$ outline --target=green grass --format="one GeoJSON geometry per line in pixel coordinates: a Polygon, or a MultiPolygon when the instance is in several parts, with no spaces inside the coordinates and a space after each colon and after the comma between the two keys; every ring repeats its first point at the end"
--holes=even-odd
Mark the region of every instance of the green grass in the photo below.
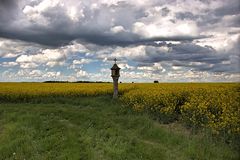
{"type": "Polygon", "coordinates": [[[115,102],[109,97],[103,95],[98,97],[66,98],[46,99],[36,103],[4,103],[0,104],[0,159],[6,160],[9,159],[43,160],[52,159],[79,159],[83,160],[87,159],[100,160],[158,160],[170,160],[174,159],[181,160],[217,160],[226,159],[230,160],[239,159],[239,153],[226,144],[212,140],[212,139],[202,135],[193,135],[187,130],[183,128],[178,124],[163,125],[153,120],[145,113],[136,113],[125,107],[119,102],[115,102]]]}

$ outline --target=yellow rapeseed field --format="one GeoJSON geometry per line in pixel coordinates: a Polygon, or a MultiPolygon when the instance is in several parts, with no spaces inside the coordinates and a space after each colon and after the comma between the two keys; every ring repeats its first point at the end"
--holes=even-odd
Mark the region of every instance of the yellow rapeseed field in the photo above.
{"type": "MultiPolygon", "coordinates": [[[[113,88],[111,83],[14,83],[8,82],[10,83],[0,83],[0,101],[13,101],[11,102],[18,101],[27,101],[31,99],[31,98],[44,97],[69,97],[88,96],[92,96],[103,95],[112,94],[112,88],[113,88]]],[[[120,94],[129,89],[129,87],[125,84],[124,84],[119,87],[119,92],[120,94]]]]}
{"type": "MultiPolygon", "coordinates": [[[[132,107],[134,110],[142,112],[148,112],[157,119],[165,123],[170,123],[176,121],[180,121],[192,128],[204,128],[209,129],[212,133],[217,135],[221,134],[228,135],[240,135],[240,83],[162,83],[154,84],[140,83],[128,84],[119,84],[120,99],[124,105],[132,107]]],[[[27,102],[34,98],[43,97],[71,97],[86,96],[111,95],[113,88],[112,83],[0,83],[0,102],[27,102]]]]}
{"type": "Polygon", "coordinates": [[[164,84],[158,83],[160,84],[138,84],[136,89],[130,91],[124,94],[121,98],[124,103],[132,107],[137,111],[149,112],[157,118],[163,122],[168,123],[178,120],[182,121],[187,125],[194,128],[205,128],[210,130],[214,134],[218,135],[220,134],[225,136],[230,134],[230,136],[235,135],[240,136],[240,87],[239,83],[194,83],[164,84]]]}

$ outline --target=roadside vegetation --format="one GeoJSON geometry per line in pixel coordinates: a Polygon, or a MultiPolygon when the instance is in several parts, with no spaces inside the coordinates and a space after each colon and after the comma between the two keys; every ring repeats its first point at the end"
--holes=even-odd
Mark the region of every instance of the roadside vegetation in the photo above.
{"type": "Polygon", "coordinates": [[[239,84],[235,83],[229,84],[187,84],[120,84],[120,99],[113,101],[111,97],[112,84],[80,84],[56,83],[52,84],[46,83],[0,83],[0,159],[97,159],[137,159],[161,159],[165,160],[176,159],[214,159],[218,160],[225,159],[230,159],[235,160],[239,159],[239,117],[240,113],[239,104],[239,84]]]}

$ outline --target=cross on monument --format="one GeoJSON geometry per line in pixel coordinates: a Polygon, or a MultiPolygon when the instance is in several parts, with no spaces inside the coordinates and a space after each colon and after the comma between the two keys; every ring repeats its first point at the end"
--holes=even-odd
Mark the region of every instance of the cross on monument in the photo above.
{"type": "Polygon", "coordinates": [[[117,60],[116,58],[115,58],[114,57],[115,65],[117,60]]]}

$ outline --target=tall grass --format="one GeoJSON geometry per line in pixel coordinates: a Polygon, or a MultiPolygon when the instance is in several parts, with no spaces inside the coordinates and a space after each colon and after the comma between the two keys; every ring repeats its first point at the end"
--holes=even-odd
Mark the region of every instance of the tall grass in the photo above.
{"type": "Polygon", "coordinates": [[[126,159],[127,160],[140,160],[138,159],[150,160],[159,159],[166,160],[179,159],[177,160],[196,159],[204,159],[219,160],[223,159],[236,160],[239,158],[238,152],[232,149],[224,143],[215,141],[200,134],[193,134],[177,123],[173,123],[170,125],[162,125],[151,119],[147,113],[138,113],[129,108],[122,106],[121,102],[112,101],[111,96],[100,96],[96,97],[81,97],[69,99],[64,97],[61,102],[55,101],[50,97],[49,99],[40,103],[2,103],[0,106],[0,159],[32,159],[36,160],[49,159],[65,159],[118,160],[126,159]],[[62,101],[67,101],[63,105],[62,101]]]}

